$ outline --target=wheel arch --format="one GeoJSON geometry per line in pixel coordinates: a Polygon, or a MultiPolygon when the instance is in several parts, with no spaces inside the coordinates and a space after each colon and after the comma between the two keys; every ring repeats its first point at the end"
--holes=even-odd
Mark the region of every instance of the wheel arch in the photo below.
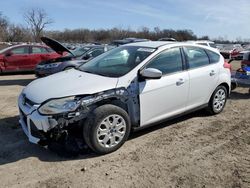
{"type": "Polygon", "coordinates": [[[220,84],[216,87],[220,86],[224,86],[227,90],[227,95],[229,98],[230,94],[230,85],[229,87],[228,83],[224,82],[220,84]]]}

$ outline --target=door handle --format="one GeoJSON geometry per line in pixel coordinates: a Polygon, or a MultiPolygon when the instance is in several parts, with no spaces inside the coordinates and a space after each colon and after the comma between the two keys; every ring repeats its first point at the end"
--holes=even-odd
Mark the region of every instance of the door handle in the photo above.
{"type": "Polygon", "coordinates": [[[176,83],[177,86],[179,86],[183,84],[184,84],[185,80],[184,82],[184,79],[180,78],[176,83]]]}
{"type": "Polygon", "coordinates": [[[210,76],[214,76],[216,73],[213,69],[210,73],[210,76]]]}

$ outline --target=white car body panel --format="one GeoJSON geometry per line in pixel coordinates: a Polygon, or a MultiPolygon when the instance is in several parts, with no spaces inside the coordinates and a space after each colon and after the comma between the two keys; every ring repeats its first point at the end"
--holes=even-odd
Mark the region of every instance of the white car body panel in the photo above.
{"type": "Polygon", "coordinates": [[[140,118],[141,122],[141,126],[147,125],[172,116],[181,113],[185,111],[187,101],[189,86],[189,80],[187,70],[182,72],[178,72],[174,74],[164,76],[160,79],[154,80],[147,80],[139,84],[140,92],[139,99],[140,97],[140,110],[141,114],[140,118]]]}
{"type": "Polygon", "coordinates": [[[204,104],[208,102],[212,93],[215,89],[217,87],[219,71],[218,64],[216,63],[217,64],[212,64],[205,66],[189,70],[188,71],[190,81],[188,82],[190,83],[188,101],[187,105],[187,109],[191,109],[199,106],[204,104]]]}
{"type": "Polygon", "coordinates": [[[76,95],[93,94],[98,92],[107,90],[115,88],[118,80],[118,78],[111,78],[87,73],[73,69],[65,71],[43,78],[38,79],[30,83],[24,90],[24,94],[32,101],[39,104],[47,100],[54,98],[59,98],[76,95]]]}

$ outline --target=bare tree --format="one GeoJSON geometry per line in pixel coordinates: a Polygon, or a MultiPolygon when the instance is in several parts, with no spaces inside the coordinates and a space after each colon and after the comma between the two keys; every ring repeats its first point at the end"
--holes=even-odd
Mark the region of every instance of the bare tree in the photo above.
{"type": "Polygon", "coordinates": [[[7,29],[9,25],[9,21],[8,20],[5,16],[4,17],[0,11],[0,41],[5,41],[7,36],[7,29]]]}
{"type": "Polygon", "coordinates": [[[48,16],[44,9],[36,8],[34,8],[29,10],[24,14],[24,18],[27,23],[29,26],[33,35],[35,41],[39,41],[42,34],[42,33],[47,26],[53,23],[53,20],[50,18],[48,16]]]}

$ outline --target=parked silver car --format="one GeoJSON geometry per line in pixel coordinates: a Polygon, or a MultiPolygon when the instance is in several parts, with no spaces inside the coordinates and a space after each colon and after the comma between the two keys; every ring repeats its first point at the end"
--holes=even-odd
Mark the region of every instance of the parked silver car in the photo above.
{"type": "Polygon", "coordinates": [[[30,142],[38,144],[47,145],[53,142],[66,141],[70,137],[72,128],[78,127],[85,142],[95,153],[104,154],[117,150],[128,139],[131,129],[141,128],[178,115],[206,107],[211,114],[219,114],[223,109],[230,91],[231,78],[230,73],[230,67],[216,49],[199,45],[184,43],[159,42],[144,42],[128,44],[114,49],[91,60],[77,69],[72,69],[33,81],[23,90],[19,97],[18,104],[20,111],[20,123],[30,142]]]}

